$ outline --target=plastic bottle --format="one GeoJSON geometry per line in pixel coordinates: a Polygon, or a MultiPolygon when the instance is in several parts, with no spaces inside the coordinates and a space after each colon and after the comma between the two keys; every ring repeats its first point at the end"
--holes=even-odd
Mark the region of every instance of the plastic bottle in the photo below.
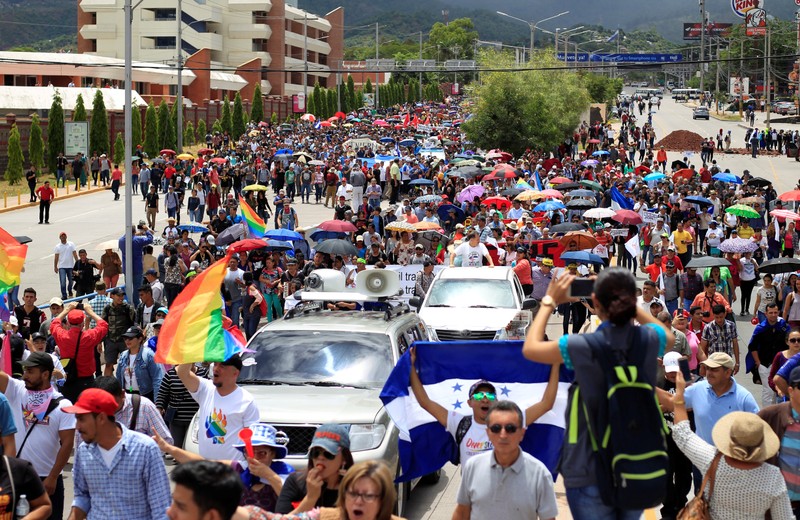
{"type": "Polygon", "coordinates": [[[29,514],[31,510],[30,505],[25,494],[22,495],[21,494],[17,503],[15,512],[16,518],[20,519],[25,517],[29,514]]]}

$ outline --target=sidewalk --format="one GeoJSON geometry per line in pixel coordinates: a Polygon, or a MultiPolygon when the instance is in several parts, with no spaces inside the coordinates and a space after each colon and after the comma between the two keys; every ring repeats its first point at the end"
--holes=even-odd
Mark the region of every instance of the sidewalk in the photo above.
{"type": "MultiPolygon", "coordinates": [[[[75,191],[73,186],[68,181],[64,188],[52,186],[55,192],[55,201],[71,198],[83,195],[105,191],[110,191],[110,185],[106,187],[100,186],[95,187],[90,185],[75,191]]],[[[29,196],[27,192],[21,193],[15,197],[13,196],[4,195],[0,208],[0,214],[20,209],[34,207],[38,207],[38,202],[28,202],[29,196]]],[[[126,185],[123,183],[120,187],[121,189],[126,185]]]]}

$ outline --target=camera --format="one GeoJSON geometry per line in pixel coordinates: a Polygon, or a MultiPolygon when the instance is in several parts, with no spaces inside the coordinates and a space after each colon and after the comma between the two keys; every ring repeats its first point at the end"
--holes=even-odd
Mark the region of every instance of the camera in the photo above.
{"type": "Polygon", "coordinates": [[[707,311],[702,313],[702,317],[706,318],[710,317],[711,313],[707,311]]]}
{"type": "Polygon", "coordinates": [[[78,310],[84,310],[84,304],[81,302],[77,304],[75,308],[78,310]]]}

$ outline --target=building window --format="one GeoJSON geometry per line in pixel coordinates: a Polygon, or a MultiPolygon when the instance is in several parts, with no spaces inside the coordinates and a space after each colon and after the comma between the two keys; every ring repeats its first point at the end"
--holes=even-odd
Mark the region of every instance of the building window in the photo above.
{"type": "Polygon", "coordinates": [[[255,11],[251,14],[253,14],[253,24],[268,24],[268,13],[265,11],[255,11]]]}
{"type": "Polygon", "coordinates": [[[167,20],[176,20],[176,9],[171,9],[165,8],[163,9],[153,9],[154,16],[154,20],[158,21],[167,20]]]}
{"type": "Polygon", "coordinates": [[[174,49],[176,46],[176,37],[172,36],[173,37],[159,36],[154,38],[155,43],[154,48],[157,49],[174,49]]]}
{"type": "Polygon", "coordinates": [[[267,39],[252,39],[252,52],[267,52],[267,39]]]}

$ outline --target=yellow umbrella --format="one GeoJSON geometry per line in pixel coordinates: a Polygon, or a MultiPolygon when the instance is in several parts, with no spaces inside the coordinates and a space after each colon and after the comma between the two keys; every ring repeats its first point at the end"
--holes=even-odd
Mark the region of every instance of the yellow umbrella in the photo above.
{"type": "Polygon", "coordinates": [[[433,222],[422,221],[413,224],[413,227],[417,230],[436,230],[441,228],[441,225],[433,222]]]}
{"type": "Polygon", "coordinates": [[[526,190],[516,196],[514,200],[523,201],[530,201],[539,200],[547,198],[547,196],[541,192],[537,191],[526,190]]]}
{"type": "Polygon", "coordinates": [[[251,184],[242,189],[242,191],[267,191],[268,187],[264,185],[258,184],[251,184]]]}
{"type": "Polygon", "coordinates": [[[260,131],[256,130],[252,130],[248,135],[252,137],[254,137],[260,135],[260,131]]]}
{"type": "Polygon", "coordinates": [[[341,126],[348,128],[349,128],[353,126],[354,125],[350,123],[346,123],[341,126]]]}
{"type": "Polygon", "coordinates": [[[184,160],[191,160],[195,158],[192,154],[187,153],[183,153],[179,155],[177,155],[177,159],[184,160]]]}

